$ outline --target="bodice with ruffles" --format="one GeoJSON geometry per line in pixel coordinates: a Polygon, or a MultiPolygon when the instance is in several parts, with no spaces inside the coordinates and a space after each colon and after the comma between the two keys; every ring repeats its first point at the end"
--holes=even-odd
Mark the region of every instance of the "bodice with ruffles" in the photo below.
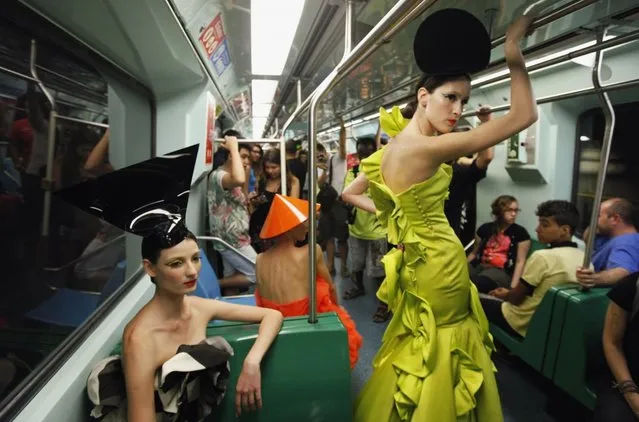
{"type": "MultiPolygon", "coordinates": [[[[432,177],[396,194],[385,183],[381,171],[382,149],[361,162],[360,167],[369,180],[369,193],[375,204],[379,221],[387,225],[389,243],[404,245],[403,251],[395,248],[383,258],[386,277],[377,293],[378,298],[389,305],[394,315],[383,337],[383,343],[374,361],[375,371],[386,365],[391,365],[396,376],[396,389],[393,394],[394,415],[390,420],[418,420],[422,417],[433,417],[442,422],[465,420],[471,421],[484,420],[492,422],[502,420],[490,354],[493,347],[487,320],[481,306],[476,288],[470,281],[463,247],[446,219],[444,207],[452,174],[451,166],[442,164],[432,177]],[[478,405],[478,392],[486,383],[489,377],[491,402],[486,406],[478,405]],[[435,396],[450,404],[454,410],[449,419],[437,408],[435,396]],[[451,391],[447,394],[441,380],[452,372],[453,376],[451,391]]],[[[359,422],[373,420],[374,412],[379,416],[385,414],[378,393],[370,392],[377,387],[369,384],[389,382],[388,378],[377,381],[375,373],[357,401],[355,420],[359,422]]]]}

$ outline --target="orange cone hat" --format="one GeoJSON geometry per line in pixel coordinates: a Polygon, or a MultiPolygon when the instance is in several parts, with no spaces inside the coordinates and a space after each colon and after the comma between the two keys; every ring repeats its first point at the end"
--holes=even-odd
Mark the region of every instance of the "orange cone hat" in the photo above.
{"type": "MultiPolygon", "coordinates": [[[[268,239],[276,237],[284,233],[305,222],[308,218],[308,211],[309,205],[308,201],[277,194],[272,203],[264,224],[260,233],[261,239],[268,239]]],[[[318,204],[316,208],[318,212],[321,206],[318,204]]]]}

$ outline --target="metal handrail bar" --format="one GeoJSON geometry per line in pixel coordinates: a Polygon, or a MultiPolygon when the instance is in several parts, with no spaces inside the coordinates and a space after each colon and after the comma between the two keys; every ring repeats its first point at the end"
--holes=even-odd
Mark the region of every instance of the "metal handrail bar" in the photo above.
{"type": "MultiPolygon", "coordinates": [[[[315,229],[317,220],[317,216],[315,211],[317,198],[315,192],[317,185],[316,159],[317,137],[317,107],[324,94],[345,77],[351,71],[381,46],[394,34],[402,29],[410,22],[435,3],[437,0],[423,0],[419,2],[404,0],[400,0],[395,5],[348,55],[337,66],[318,87],[310,102],[309,119],[309,158],[308,162],[309,168],[309,225],[309,245],[315,246],[317,233],[315,229]]],[[[309,293],[310,298],[309,323],[317,323],[316,296],[316,247],[309,247],[309,293]]]]}

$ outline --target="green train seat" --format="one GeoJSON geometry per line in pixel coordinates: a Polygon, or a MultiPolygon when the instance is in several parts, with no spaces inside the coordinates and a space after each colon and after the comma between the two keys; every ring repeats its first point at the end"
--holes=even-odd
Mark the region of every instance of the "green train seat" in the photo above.
{"type": "Polygon", "coordinates": [[[499,327],[493,324],[490,325],[490,330],[494,337],[500,342],[512,353],[528,364],[534,369],[542,373],[546,360],[554,360],[557,350],[556,346],[548,348],[548,342],[552,324],[561,324],[562,320],[554,315],[555,298],[560,290],[573,288],[574,284],[567,284],[553,287],[547,291],[531,319],[526,337],[522,338],[512,336],[499,327]]]}
{"type": "Polygon", "coordinates": [[[606,364],[603,354],[602,341],[603,326],[609,302],[607,295],[609,288],[596,288],[583,293],[579,288],[574,288],[560,291],[556,299],[556,305],[561,305],[565,303],[564,321],[560,337],[557,354],[552,373],[552,379],[555,384],[589,409],[594,409],[596,398],[593,386],[594,379],[606,364]]]}
{"type": "MultiPolygon", "coordinates": [[[[352,417],[351,376],[348,344],[346,330],[335,312],[318,314],[318,323],[309,325],[307,316],[285,318],[281,331],[266,355],[261,366],[263,408],[258,412],[243,413],[238,419],[235,415],[235,389],[243,362],[257,335],[259,325],[224,321],[210,323],[207,329],[207,337],[223,336],[233,348],[234,354],[230,361],[231,371],[227,392],[220,406],[205,420],[219,422],[235,421],[262,422],[310,421],[315,422],[350,422],[352,417]]],[[[121,354],[121,344],[117,344],[112,354],[121,354]]]]}

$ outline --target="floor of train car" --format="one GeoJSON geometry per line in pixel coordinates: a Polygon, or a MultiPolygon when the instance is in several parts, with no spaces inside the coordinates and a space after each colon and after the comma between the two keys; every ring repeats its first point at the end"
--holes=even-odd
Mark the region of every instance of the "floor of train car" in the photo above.
{"type": "MultiPolygon", "coordinates": [[[[555,388],[522,362],[510,357],[505,359],[494,355],[494,361],[498,371],[496,375],[499,387],[505,422],[561,422],[571,420],[588,421],[588,412],[555,388]]],[[[366,295],[350,300],[342,300],[342,304],[355,322],[358,330],[364,339],[358,363],[352,374],[352,390],[354,399],[372,372],[371,364],[379,346],[387,323],[374,323],[372,318],[378,303],[374,295],[375,289],[371,280],[365,277],[366,295]]],[[[345,280],[337,274],[334,278],[340,296],[353,285],[350,280],[345,280]]],[[[339,260],[336,260],[336,268],[340,268],[339,260]]]]}

